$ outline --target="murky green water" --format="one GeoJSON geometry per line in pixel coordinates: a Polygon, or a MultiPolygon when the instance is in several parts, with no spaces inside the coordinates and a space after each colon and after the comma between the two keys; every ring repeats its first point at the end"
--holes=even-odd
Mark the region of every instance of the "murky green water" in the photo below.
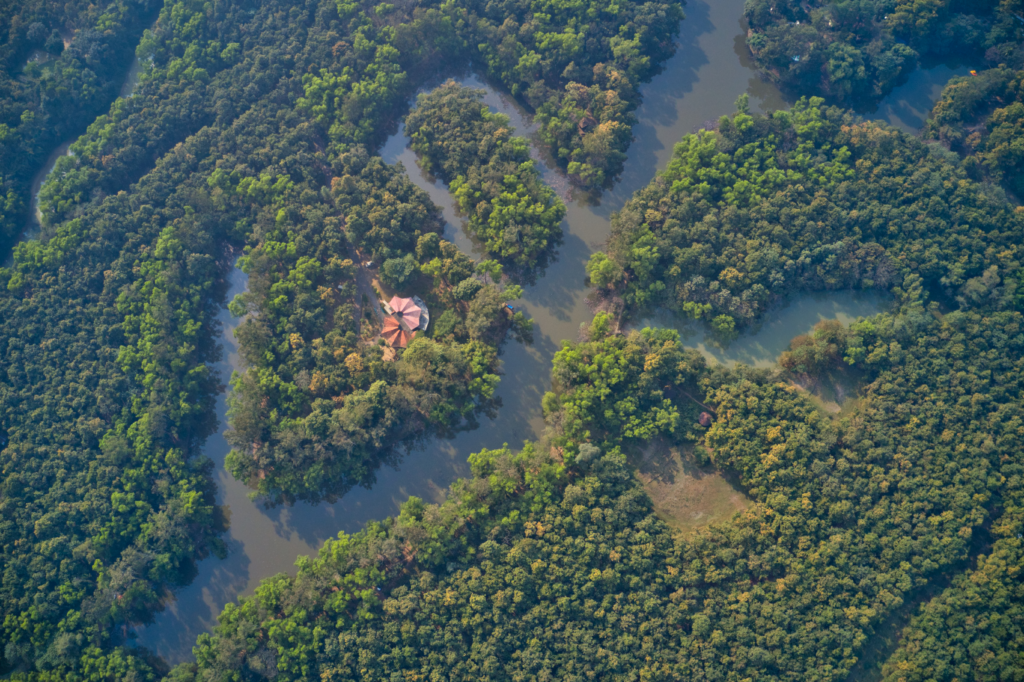
{"type": "MultiPolygon", "coordinates": [[[[248,490],[225,471],[222,464],[228,448],[220,434],[209,439],[205,451],[217,465],[218,501],[230,511],[229,558],[204,560],[193,583],[179,591],[151,626],[139,629],[138,641],[173,663],[189,658],[196,635],[210,629],[224,604],[252,591],[260,580],[280,572],[292,572],[296,556],[315,553],[328,537],[359,530],[367,521],[394,514],[409,495],[437,501],[454,478],[468,474],[467,455],[484,447],[516,446],[539,435],[543,425],[539,400],[550,387],[550,361],[564,339],[576,340],[581,325],[593,318],[586,301],[584,263],[609,238],[611,214],[667,164],[676,140],[731,111],[738,95],[749,93],[752,109],[764,111],[786,106],[778,90],[758,79],[743,43],[742,0],[689,1],[676,55],[653,81],[642,88],[643,98],[626,167],[618,183],[594,206],[569,201],[563,241],[554,260],[518,303],[535,322],[535,342],[530,348],[509,341],[502,352],[504,374],[498,393],[502,403],[498,418],[449,440],[437,440],[406,453],[397,468],[382,468],[372,489],[355,489],[336,504],[266,510],[247,499],[248,490]]],[[[808,332],[820,319],[840,318],[845,322],[881,311],[886,297],[863,291],[801,296],[774,310],[760,329],[739,339],[724,350],[706,342],[702,330],[680,327],[686,342],[716,361],[770,365],[794,335],[808,332]]],[[[445,235],[468,253],[480,257],[481,251],[462,230],[462,223],[443,184],[424,176],[401,130],[381,150],[386,161],[403,163],[414,181],[442,208],[448,224],[445,235]]],[[[872,117],[884,118],[909,130],[915,126],[953,70],[918,76],[888,98],[872,117]]],[[[489,88],[486,104],[510,115],[519,132],[528,134],[533,128],[514,104],[489,88]]],[[[225,382],[239,357],[231,331],[235,322],[223,312],[225,360],[217,366],[225,382]]],[[[244,274],[233,271],[227,301],[245,286],[244,274]]],[[[565,180],[545,165],[543,177],[557,189],[565,189],[565,180]]],[[[218,417],[224,425],[224,396],[218,402],[218,417]]],[[[650,322],[673,327],[674,321],[654,317],[650,322]]],[[[464,76],[465,84],[483,86],[476,77],[464,76]]]]}
{"type": "Polygon", "coordinates": [[[880,102],[877,108],[863,114],[868,117],[885,120],[895,127],[910,134],[917,134],[922,129],[933,106],[947,82],[955,76],[967,76],[970,70],[968,66],[950,66],[943,63],[926,69],[919,69],[910,75],[906,84],[896,89],[880,102]]]}
{"type": "Polygon", "coordinates": [[[741,363],[756,367],[766,368],[774,365],[779,355],[788,348],[790,342],[795,336],[809,332],[819,321],[837,319],[847,326],[858,318],[876,314],[885,308],[891,299],[886,291],[845,291],[802,294],[768,311],[764,321],[758,328],[724,347],[719,346],[707,333],[704,325],[677,319],[667,314],[661,314],[642,320],[637,327],[652,326],[677,329],[685,346],[697,349],[711,362],[729,365],[741,363]]]}

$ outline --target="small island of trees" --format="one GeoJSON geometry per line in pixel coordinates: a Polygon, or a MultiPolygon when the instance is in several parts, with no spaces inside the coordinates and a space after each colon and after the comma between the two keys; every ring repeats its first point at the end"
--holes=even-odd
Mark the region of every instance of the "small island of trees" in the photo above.
{"type": "Polygon", "coordinates": [[[49,149],[90,122],[41,192],[42,234],[18,245],[0,280],[0,673],[20,682],[414,679],[845,680],[883,624],[944,577],[949,586],[919,609],[882,671],[890,679],[1018,679],[1024,332],[1019,300],[1022,215],[995,182],[1016,192],[1019,2],[748,3],[749,43],[761,67],[785,84],[843,102],[879,96],[906,75],[916,59],[963,43],[982,53],[993,69],[948,87],[928,131],[966,159],[812,98],[765,117],[740,112],[680,141],[669,167],[615,216],[613,240],[586,268],[594,290],[612,304],[555,354],[540,440],[473,453],[471,476],[454,484],[438,505],[411,498],[398,515],[331,540],[291,576],[274,576],[220,614],[217,628],[196,642],[196,660],[171,668],[125,637],[162,607],[168,591],[192,580],[198,560],[227,552],[204,440],[213,432],[217,314],[234,259],[249,276],[249,290],[233,301],[244,363],[231,386],[231,471],[270,504],[331,499],[359,483],[407,439],[452,433],[493,410],[503,339],[530,340],[530,321],[504,307],[521,293],[507,278],[555,243],[563,206],[546,188],[502,118],[485,112],[476,94],[450,85],[423,98],[407,120],[423,163],[453,186],[491,257],[477,264],[443,237],[437,207],[376,150],[409,111],[416,84],[469,60],[536,115],[539,139],[578,189],[595,197],[621,172],[642,84],[671,56],[683,8],[676,2],[384,3],[325,0],[234,3],[167,0],[144,35],[156,5],[119,2],[106,6],[24,4],[0,10],[10,30],[0,45],[0,152],[5,160],[0,230],[10,242],[28,216],[28,183],[49,149]],[[763,318],[771,304],[799,291],[884,287],[895,299],[891,311],[844,326],[832,320],[796,340],[772,369],[710,365],[672,330],[628,327],[655,306],[711,326],[723,341],[763,318]],[[625,453],[654,441],[685,447],[741,487],[751,505],[728,521],[681,536],[660,519],[625,453]],[[376,338],[375,290],[422,296],[432,314],[430,328],[389,357],[376,338]],[[804,387],[833,374],[850,378],[855,395],[838,416],[824,411],[804,387]],[[135,96],[114,101],[119,56],[137,42],[143,72],[135,96]],[[53,56],[22,68],[33,48],[53,56]]]}

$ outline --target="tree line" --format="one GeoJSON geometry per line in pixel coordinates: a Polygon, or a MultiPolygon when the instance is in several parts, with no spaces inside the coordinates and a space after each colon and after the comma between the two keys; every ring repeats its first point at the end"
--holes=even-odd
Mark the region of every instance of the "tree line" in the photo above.
{"type": "MultiPolygon", "coordinates": [[[[216,382],[208,367],[217,356],[215,315],[233,255],[241,252],[254,289],[232,307],[252,314],[240,333],[247,367],[233,382],[234,472],[272,500],[320,499],[366,479],[395,443],[413,433],[448,433],[493,407],[498,345],[507,332],[528,339],[529,323],[502,306],[517,290],[501,286],[502,268],[493,261],[476,266],[438,235],[437,209],[396,169],[372,153],[403,114],[415,80],[479,48],[479,31],[506,31],[508,15],[549,32],[552,44],[574,35],[559,58],[512,73],[499,83],[546,84],[531,91],[557,102],[571,81],[594,87],[595,70],[608,88],[625,87],[626,79],[606,80],[615,67],[645,79],[672,50],[671,40],[681,15],[675,3],[578,11],[553,5],[513,7],[315,2],[206,3],[172,0],[138,45],[143,70],[135,96],[117,101],[91,125],[55,169],[42,192],[42,238],[17,245],[12,268],[0,268],[1,342],[10,361],[0,381],[0,483],[2,566],[1,670],[19,680],[156,679],[165,672],[162,662],[127,644],[126,632],[161,608],[166,591],[189,580],[197,560],[223,550],[209,462],[200,449],[215,425],[211,417],[216,382]],[[399,263],[384,274],[397,289],[423,292],[434,316],[431,330],[388,364],[380,347],[359,343],[367,306],[354,288],[356,253],[399,263]]],[[[527,53],[516,31],[489,60],[494,71],[527,53]]],[[[572,122],[571,150],[601,132],[572,122]]],[[[91,55],[109,67],[120,62],[101,50],[91,55]]]]}
{"type": "Polygon", "coordinates": [[[1024,145],[1021,129],[1024,118],[1024,72],[1001,65],[995,68],[984,70],[970,76],[953,78],[944,88],[930,115],[922,133],[924,139],[937,141],[963,156],[965,170],[974,178],[999,183],[1019,197],[1024,193],[1024,145]]]}
{"type": "MultiPolygon", "coordinates": [[[[547,429],[540,443],[473,454],[473,478],[456,483],[440,506],[409,500],[398,517],[328,544],[316,559],[299,561],[299,576],[268,579],[254,596],[226,608],[213,635],[200,638],[196,662],[174,669],[175,680],[380,679],[441,674],[457,679],[844,679],[882,623],[935,577],[960,571],[991,523],[997,544],[940,597],[927,604],[884,669],[890,679],[1011,679],[1020,675],[1015,615],[1017,521],[1024,319],[1015,309],[1017,215],[1002,196],[969,179],[956,162],[884,126],[861,123],[819,101],[803,101],[790,114],[722,119],[718,131],[684,139],[666,172],[616,216],[611,255],[597,255],[587,270],[592,281],[621,294],[627,316],[664,302],[660,253],[693,249],[693,241],[722,239],[720,267],[761,262],[746,254],[772,237],[803,260],[829,242],[831,221],[803,218],[815,210],[874,239],[844,246],[856,255],[845,264],[834,252],[807,271],[801,289],[872,286],[881,273],[897,301],[893,310],[846,326],[827,321],[793,342],[774,369],[710,366],[672,330],[619,331],[612,315],[598,314],[578,342],[564,341],[552,368],[553,390],[542,398],[547,429]],[[622,453],[657,439],[688,446],[740,485],[755,505],[726,523],[675,537],[657,517],[622,453]],[[816,406],[799,386],[833,373],[847,373],[860,382],[853,408],[835,419],[816,406]],[[697,418],[704,410],[713,415],[710,427],[697,418]]],[[[717,322],[712,304],[695,316],[685,298],[672,307],[679,315],[717,322]]]]}
{"type": "MultiPolygon", "coordinates": [[[[604,313],[595,318],[583,342],[563,344],[553,367],[555,390],[543,399],[548,430],[540,443],[473,454],[473,478],[457,482],[439,506],[411,498],[398,516],[328,543],[314,559],[300,559],[298,576],[267,579],[254,595],[226,608],[213,635],[202,635],[196,648],[197,662],[176,667],[171,680],[339,680],[444,675],[452,679],[722,679],[845,678],[874,630],[921,585],[964,562],[981,527],[999,514],[1020,483],[1016,444],[1021,417],[1022,316],[1016,312],[938,314],[915,275],[907,276],[897,310],[844,327],[827,323],[794,347],[822,346],[817,366],[764,369],[710,367],[671,330],[644,330],[616,335],[604,313]],[[622,452],[657,437],[697,446],[720,470],[736,477],[755,505],[728,522],[676,537],[656,515],[622,452]],[[803,373],[842,368],[857,370],[865,382],[850,416],[833,420],[791,382],[803,373]],[[697,423],[698,409],[716,414],[710,428],[697,423]]],[[[1014,658],[959,660],[961,674],[982,668],[1020,674],[1014,658]]],[[[1015,631],[1004,616],[985,646],[999,652],[999,633],[1015,631]]],[[[1008,595],[995,608],[1012,608],[1008,595]]]]}
{"type": "Polygon", "coordinates": [[[374,470],[404,441],[475,425],[476,414],[493,412],[493,394],[500,378],[497,351],[507,331],[528,336],[530,326],[521,313],[512,314],[503,304],[520,296],[520,288],[500,286],[500,266],[486,261],[481,268],[438,234],[442,226],[438,210],[398,166],[389,166],[358,145],[332,160],[330,190],[319,193],[293,185],[288,176],[264,172],[257,178],[216,170],[209,178],[214,198],[247,213],[247,245],[239,265],[249,276],[249,288],[232,302],[232,310],[246,317],[237,330],[244,370],[232,379],[228,466],[234,476],[274,501],[335,499],[355,484],[371,484],[374,470]],[[358,275],[360,255],[384,260],[380,277],[402,293],[422,296],[430,312],[432,324],[391,361],[385,357],[384,342],[368,343],[381,328],[366,292],[357,291],[357,275],[369,282],[368,270],[358,275]],[[410,266],[396,275],[393,265],[410,266]]]}
{"type": "Polygon", "coordinates": [[[160,5],[156,0],[115,0],[106,5],[83,2],[54,3],[38,2],[13,3],[0,10],[0,24],[7,28],[0,38],[0,168],[0,253],[7,254],[31,219],[31,183],[52,150],[69,137],[78,134],[116,98],[128,70],[125,66],[135,46],[160,5]],[[65,35],[72,36],[66,49],[65,35]]]}
{"type": "Polygon", "coordinates": [[[902,82],[921,64],[952,57],[993,65],[1006,64],[1020,69],[1024,64],[1024,22],[1020,21],[1024,8],[1019,0],[983,0],[979,2],[960,0],[862,0],[843,2],[754,0],[745,4],[744,15],[751,29],[746,42],[758,67],[765,75],[785,89],[800,96],[818,95],[847,105],[877,101],[902,82]]]}
{"type": "Polygon", "coordinates": [[[469,89],[450,81],[418,99],[416,108],[406,119],[406,132],[425,169],[447,183],[461,212],[467,216],[469,231],[485,243],[488,254],[527,272],[538,269],[538,262],[560,238],[565,206],[552,189],[543,183],[530,155],[528,139],[516,136],[507,116],[493,113],[482,103],[483,91],[469,89]]]}
{"type": "Polygon", "coordinates": [[[685,136],[676,147],[667,168],[614,215],[608,251],[595,253],[586,267],[590,281],[608,296],[622,298],[628,316],[663,306],[686,318],[706,321],[722,339],[759,320],[771,304],[796,291],[896,287],[908,273],[918,274],[931,295],[949,305],[998,308],[1013,302],[1020,275],[1019,247],[1024,231],[1024,217],[995,190],[970,178],[958,159],[880,123],[858,120],[850,113],[812,98],[769,116],[749,115],[741,98],[741,112],[720,120],[716,129],[685,136]]]}

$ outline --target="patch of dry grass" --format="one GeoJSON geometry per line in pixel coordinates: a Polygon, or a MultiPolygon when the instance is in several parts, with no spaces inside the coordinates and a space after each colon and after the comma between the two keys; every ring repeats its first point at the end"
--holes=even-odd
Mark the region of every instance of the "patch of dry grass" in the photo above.
{"type": "Polygon", "coordinates": [[[747,508],[752,502],[728,481],[713,467],[700,467],[690,451],[682,452],[678,449],[659,442],[649,444],[645,450],[633,453],[630,457],[631,463],[636,467],[639,477],[652,500],[656,512],[668,525],[681,534],[687,534],[698,528],[711,524],[727,521],[735,514],[747,508]]]}

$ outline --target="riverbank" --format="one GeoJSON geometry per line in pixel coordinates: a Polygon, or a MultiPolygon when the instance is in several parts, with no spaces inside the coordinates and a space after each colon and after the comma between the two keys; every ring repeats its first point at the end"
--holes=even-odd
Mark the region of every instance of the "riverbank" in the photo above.
{"type": "MultiPolygon", "coordinates": [[[[563,240],[548,268],[524,288],[523,298],[515,304],[534,320],[534,344],[528,347],[509,341],[502,350],[504,376],[497,392],[502,404],[497,418],[447,440],[434,440],[411,448],[395,468],[380,468],[372,489],[354,489],[336,504],[265,509],[247,498],[248,489],[225,472],[222,461],[229,448],[219,433],[207,442],[206,452],[216,465],[219,498],[230,519],[227,560],[211,558],[201,563],[195,580],[176,595],[151,626],[139,629],[137,641],[172,662],[189,659],[196,635],[210,629],[224,604],[251,593],[261,580],[282,571],[293,573],[296,557],[315,553],[327,538],[361,529],[367,521],[395,514],[410,494],[435,502],[452,481],[468,474],[468,454],[507,443],[513,447],[539,436],[543,428],[541,397],[550,387],[551,360],[564,339],[576,340],[581,326],[592,319],[584,268],[592,252],[601,248],[610,235],[610,216],[667,164],[675,143],[683,136],[732,111],[738,95],[748,94],[754,111],[768,111],[787,106],[780,93],[753,70],[744,41],[741,0],[725,3],[689,2],[677,52],[653,81],[641,88],[643,100],[623,175],[597,205],[569,200],[563,240]]],[[[849,319],[882,311],[886,297],[849,292],[800,296],[781,305],[758,330],[721,349],[705,341],[700,328],[685,329],[684,342],[716,361],[771,365],[793,336],[809,331],[820,319],[849,319]]],[[[483,254],[464,230],[445,186],[422,173],[401,129],[380,150],[385,162],[403,162],[410,177],[442,208],[447,224],[445,236],[477,259],[483,254]]],[[[889,96],[893,107],[880,107],[877,116],[894,116],[900,103],[938,95],[930,80],[912,81],[889,96]]],[[[487,105],[510,116],[518,134],[531,135],[530,121],[509,98],[488,87],[487,105]]],[[[230,331],[237,322],[223,312],[225,359],[217,367],[225,383],[237,360],[237,347],[230,331]]],[[[563,181],[559,172],[541,162],[543,178],[557,189],[563,181]]],[[[244,274],[233,272],[228,300],[244,285],[244,274]]],[[[218,400],[217,416],[223,429],[228,404],[223,393],[218,400]]],[[[487,87],[470,74],[460,79],[466,86],[487,87]]]]}

